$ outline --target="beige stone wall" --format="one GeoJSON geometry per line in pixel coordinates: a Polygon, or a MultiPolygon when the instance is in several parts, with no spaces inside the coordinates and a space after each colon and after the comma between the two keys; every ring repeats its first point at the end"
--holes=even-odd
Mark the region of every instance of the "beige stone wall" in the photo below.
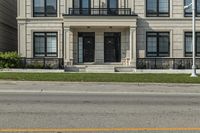
{"type": "MultiPolygon", "coordinates": [[[[17,0],[17,15],[19,19],[25,18],[23,19],[32,18],[33,18],[33,0],[17,0]]],[[[56,18],[62,18],[62,14],[66,12],[69,9],[65,8],[68,5],[65,5],[70,3],[68,1],[70,0],[57,0],[58,2],[57,6],[58,12],[58,17],[56,18]]],[[[40,19],[42,18],[40,17],[39,17],[40,19]]],[[[44,19],[43,17],[42,19],[44,19]]],[[[55,19],[54,17],[53,19],[55,19]]]]}
{"type": "MultiPolygon", "coordinates": [[[[68,8],[72,8],[72,1],[68,0],[58,0],[58,17],[51,18],[39,17],[33,17],[32,4],[33,6],[32,0],[23,0],[25,1],[18,0],[18,29],[19,36],[18,34],[19,42],[18,40],[19,46],[19,54],[23,57],[32,58],[33,56],[33,33],[36,32],[58,32],[58,57],[62,59],[62,48],[63,42],[62,25],[63,21],[62,14],[64,13],[68,13],[68,8]]],[[[116,20],[119,21],[115,26],[119,26],[119,25],[123,26],[123,29],[122,27],[109,29],[108,27],[103,27],[100,22],[97,28],[85,29],[88,27],[86,26],[83,28],[70,27],[70,29],[66,29],[66,27],[64,27],[64,31],[66,34],[65,30],[70,30],[69,35],[65,35],[64,42],[69,41],[69,48],[67,45],[65,48],[65,56],[68,60],[72,60],[76,63],[78,62],[77,47],[77,40],[78,32],[89,32],[87,31],[95,32],[96,36],[95,47],[95,57],[96,63],[103,63],[104,59],[104,55],[103,51],[104,45],[104,32],[121,32],[121,50],[122,62],[124,61],[127,56],[129,56],[127,51],[129,51],[130,44],[129,41],[130,41],[129,37],[129,25],[134,27],[136,23],[135,20],[132,23],[129,18],[128,20],[126,17],[126,19],[123,23],[120,18],[116,20]],[[68,53],[66,49],[70,48],[68,53]],[[124,27],[125,25],[126,27],[125,29],[124,27]]],[[[120,1],[119,6],[119,7],[128,6],[128,2],[127,5],[120,5],[124,2],[120,1]]],[[[109,20],[108,25],[113,26],[109,20]]],[[[132,1],[130,0],[126,0],[130,3],[132,1]]],[[[95,26],[95,23],[92,25],[95,26]]],[[[96,4],[97,7],[97,3],[93,3],[96,4]]]]}
{"type": "Polygon", "coordinates": [[[53,22],[49,21],[47,24],[46,22],[44,23],[40,22],[38,23],[34,21],[34,22],[26,24],[25,27],[21,25],[19,27],[21,31],[20,32],[20,38],[26,41],[19,40],[23,42],[24,45],[21,45],[22,43],[20,45],[19,49],[20,51],[20,55],[23,57],[32,58],[33,56],[33,33],[36,32],[57,32],[58,34],[58,57],[61,58],[62,58],[62,23],[58,22],[53,22]]]}
{"type": "Polygon", "coordinates": [[[17,16],[18,24],[18,53],[23,57],[33,58],[33,32],[57,32],[58,34],[58,57],[61,58],[62,58],[62,45],[63,41],[62,36],[63,38],[62,29],[62,25],[63,21],[62,14],[65,13],[65,0],[58,0],[58,12],[57,17],[33,17],[33,9],[32,11],[33,5],[33,0],[18,0],[18,18],[17,16]]]}
{"type": "MultiPolygon", "coordinates": [[[[191,31],[192,24],[190,18],[184,16],[183,4],[184,0],[170,0],[170,17],[146,17],[146,0],[126,0],[125,6],[123,0],[119,0],[119,7],[122,8],[124,7],[131,8],[134,13],[138,14],[137,25],[137,57],[141,58],[146,57],[146,31],[167,31],[171,33],[170,37],[171,41],[170,46],[170,57],[180,57],[180,58],[184,57],[184,31],[191,31]]],[[[24,57],[32,57],[32,33],[35,31],[57,31],[59,36],[59,57],[62,57],[62,22],[64,22],[62,15],[64,13],[68,13],[69,9],[73,5],[71,0],[58,0],[58,17],[54,18],[33,18],[32,5],[32,0],[18,0],[18,35],[19,53],[24,57]]],[[[79,24],[72,21],[74,26],[70,28],[70,32],[69,36],[73,39],[70,40],[70,51],[69,58],[75,60],[75,63],[77,63],[77,32],[85,32],[89,31],[96,32],[96,62],[102,62],[103,58],[103,32],[111,30],[104,27],[106,22],[105,19],[99,19],[99,23],[91,21],[89,21],[94,23],[91,25],[88,21],[88,24],[83,28],[77,27],[79,24]],[[95,27],[90,29],[85,29],[88,26],[95,27]],[[104,25],[101,27],[102,21],[104,25]],[[97,23],[99,27],[96,29],[97,23]]],[[[117,32],[122,31],[122,58],[124,59],[126,54],[127,54],[126,50],[130,48],[129,44],[130,38],[129,31],[130,25],[127,24],[127,28],[114,28],[112,30],[117,32]]],[[[118,22],[113,24],[109,21],[106,26],[119,26],[120,22],[123,27],[126,25],[125,21],[120,21],[122,17],[117,20],[118,22]]],[[[92,1],[93,8],[98,8],[99,4],[97,0],[94,0],[94,4],[92,1]]],[[[200,20],[198,17],[197,22],[197,31],[200,31],[200,20]]],[[[106,7],[106,0],[101,0],[101,3],[104,2],[106,7]]],[[[83,20],[86,22],[89,20],[83,20]]],[[[133,23],[135,23],[134,20],[133,18],[133,23]]],[[[126,22],[130,23],[129,21],[126,22]]]]}
{"type": "MultiPolygon", "coordinates": [[[[190,19],[178,20],[180,19],[171,19],[166,20],[166,19],[161,20],[157,20],[151,19],[153,20],[147,19],[140,19],[138,24],[137,35],[137,51],[138,57],[142,58],[145,57],[146,53],[146,32],[149,31],[165,31],[170,32],[170,57],[175,58],[180,58],[184,57],[184,33],[187,32],[191,32],[191,30],[192,24],[190,19]]],[[[200,31],[200,21],[197,21],[197,31],[200,31]]]]}
{"type": "MultiPolygon", "coordinates": [[[[170,32],[170,40],[171,38],[170,45],[170,57],[175,58],[183,58],[184,56],[184,32],[187,31],[192,31],[192,21],[190,17],[184,17],[184,11],[183,7],[184,5],[184,1],[182,0],[170,0],[170,17],[146,17],[146,5],[145,0],[134,0],[135,4],[134,9],[136,14],[138,14],[138,20],[137,25],[138,23],[137,30],[137,57],[143,58],[146,57],[146,32],[149,31],[165,31],[170,32]]],[[[197,20],[197,31],[200,31],[200,22],[198,17],[197,20]]]]}

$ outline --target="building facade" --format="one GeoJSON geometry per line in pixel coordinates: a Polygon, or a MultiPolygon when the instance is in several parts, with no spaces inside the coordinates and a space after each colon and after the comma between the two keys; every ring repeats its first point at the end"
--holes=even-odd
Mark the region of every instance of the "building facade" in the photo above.
{"type": "MultiPolygon", "coordinates": [[[[18,49],[19,53],[22,57],[38,59],[62,58],[64,62],[64,66],[68,68],[77,66],[81,66],[85,67],[97,65],[108,66],[114,66],[114,68],[163,69],[184,69],[191,68],[192,62],[191,58],[192,54],[192,21],[191,16],[192,14],[191,7],[185,10],[183,6],[191,4],[191,0],[22,0],[18,0],[18,43],[19,45],[18,49]]],[[[200,16],[200,0],[196,0],[196,10],[197,22],[196,26],[197,30],[196,39],[197,50],[196,48],[197,58],[200,54],[200,22],[198,17],[200,16]]],[[[198,67],[200,63],[198,59],[197,61],[198,67]]]]}
{"type": "Polygon", "coordinates": [[[16,19],[17,15],[17,0],[0,0],[0,52],[13,51],[17,51],[17,23],[16,19]]]}

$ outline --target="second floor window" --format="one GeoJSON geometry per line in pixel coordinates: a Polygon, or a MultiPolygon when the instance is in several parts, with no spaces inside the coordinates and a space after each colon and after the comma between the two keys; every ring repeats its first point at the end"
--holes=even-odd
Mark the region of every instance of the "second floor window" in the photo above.
{"type": "Polygon", "coordinates": [[[118,14],[118,8],[117,10],[118,6],[118,0],[107,0],[107,2],[108,14],[112,15],[113,14],[118,14]]]}
{"type": "Polygon", "coordinates": [[[73,11],[74,14],[83,15],[89,15],[90,14],[91,2],[90,0],[73,0],[73,4],[74,12],[73,11]]]}
{"type": "Polygon", "coordinates": [[[169,17],[169,11],[170,13],[169,8],[169,4],[170,6],[169,2],[170,4],[169,0],[146,0],[146,16],[149,17],[169,17]]]}
{"type": "Polygon", "coordinates": [[[56,17],[57,15],[57,0],[33,0],[33,16],[36,17],[56,17]]]}
{"type": "MultiPolygon", "coordinates": [[[[192,15],[192,6],[188,7],[188,8],[184,10],[184,13],[185,17],[191,17],[192,15]]],[[[196,0],[196,16],[199,17],[200,17],[200,0],[196,0]]],[[[184,6],[190,5],[192,2],[192,0],[184,0],[184,6]]]]}

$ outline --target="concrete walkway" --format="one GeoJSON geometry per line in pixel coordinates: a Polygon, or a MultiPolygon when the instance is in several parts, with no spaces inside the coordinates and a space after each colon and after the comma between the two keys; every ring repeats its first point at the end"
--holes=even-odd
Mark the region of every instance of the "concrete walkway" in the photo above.
{"type": "MultiPolygon", "coordinates": [[[[118,72],[102,71],[103,70],[99,71],[95,71],[95,70],[87,72],[71,72],[74,73],[128,73],[139,74],[143,74],[147,73],[146,74],[150,73],[155,74],[153,73],[169,74],[190,74],[192,70],[188,69],[131,69],[130,71],[126,72],[127,71],[122,72],[118,72]]],[[[14,72],[27,73],[63,73],[66,71],[63,69],[0,69],[0,72],[12,72],[16,73],[14,72]]],[[[200,74],[200,69],[199,70],[198,68],[197,73],[200,74]]]]}

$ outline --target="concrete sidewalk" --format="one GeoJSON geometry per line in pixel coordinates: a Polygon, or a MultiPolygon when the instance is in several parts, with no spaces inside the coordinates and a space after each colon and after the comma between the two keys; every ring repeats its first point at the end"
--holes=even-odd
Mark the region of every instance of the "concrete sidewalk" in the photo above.
{"type": "Polygon", "coordinates": [[[0,81],[0,92],[17,92],[21,93],[25,92],[26,93],[37,92],[42,93],[40,92],[53,93],[114,93],[118,94],[139,93],[154,93],[152,94],[159,93],[163,93],[178,94],[176,93],[183,94],[190,94],[188,93],[200,94],[200,85],[190,84],[168,84],[144,83],[90,83],[72,82],[74,83],[68,82],[48,82],[30,81],[0,81]]]}
{"type": "MultiPolygon", "coordinates": [[[[72,73],[103,73],[101,72],[106,73],[122,73],[139,74],[150,74],[148,73],[155,74],[159,74],[157,73],[164,74],[191,74],[192,70],[190,69],[132,69],[129,71],[116,72],[100,71],[96,71],[92,70],[94,71],[82,72],[69,72],[72,73]]],[[[67,72],[63,69],[0,69],[0,72],[4,72],[7,73],[5,72],[16,73],[63,73],[67,72]]],[[[197,73],[200,74],[200,69],[197,69],[197,73]]]]}

